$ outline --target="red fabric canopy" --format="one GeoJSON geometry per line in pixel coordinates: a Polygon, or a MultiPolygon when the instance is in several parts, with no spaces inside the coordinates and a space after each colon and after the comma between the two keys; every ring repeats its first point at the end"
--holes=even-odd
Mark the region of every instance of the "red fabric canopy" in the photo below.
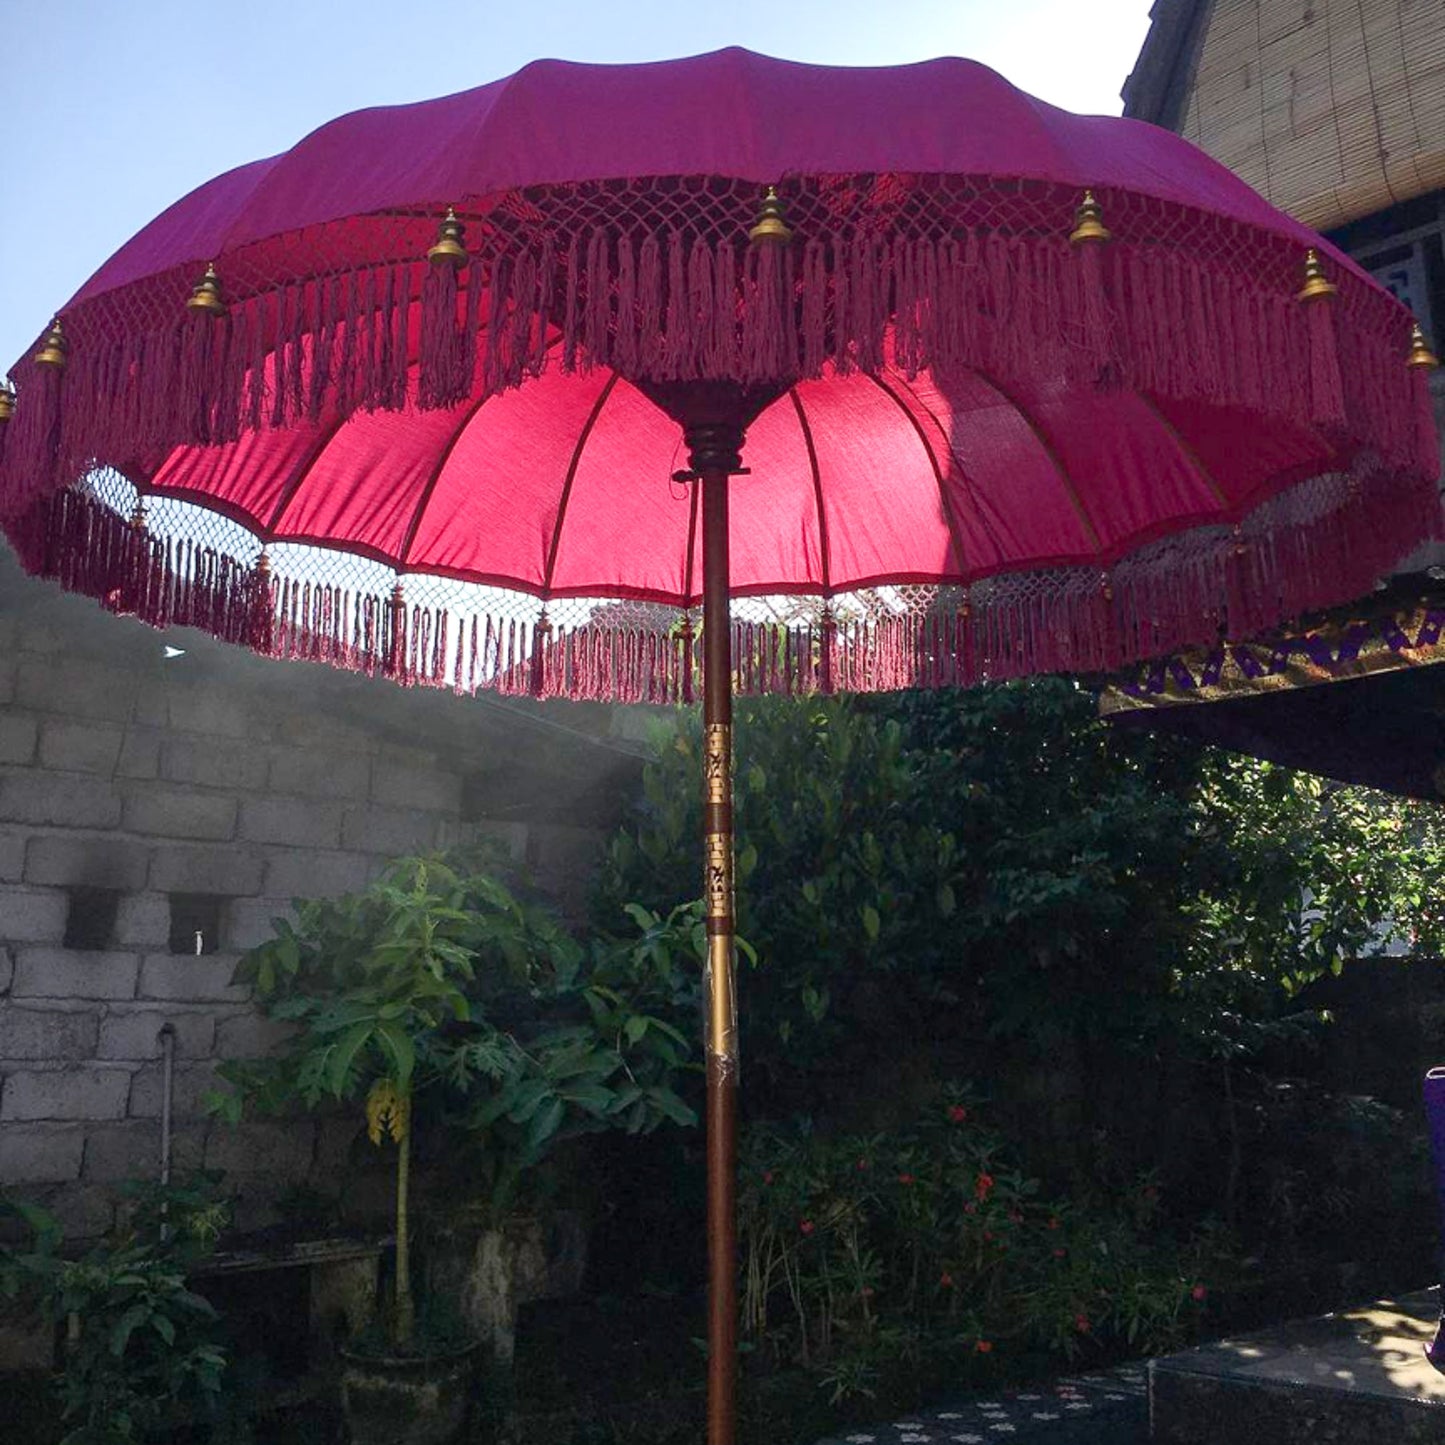
{"type": "Polygon", "coordinates": [[[646,397],[660,385],[718,382],[781,394],[751,425],[732,503],[732,590],[738,598],[738,687],[883,687],[1120,664],[1355,596],[1438,524],[1435,441],[1421,372],[1408,370],[1409,315],[1353,265],[1177,136],[1133,121],[1066,115],[966,60],[862,71],[795,65],[732,50],[669,64],[610,67],[543,62],[470,93],[340,118],[281,156],[222,175],[174,206],[117,253],[63,311],[67,368],[21,362],[19,409],[0,454],[0,516],[27,565],[158,623],[189,622],[265,651],[303,654],[420,681],[657,700],[689,695],[701,549],[676,423],[646,397]],[[762,183],[778,184],[795,237],[789,246],[748,244],[762,183]],[[458,269],[425,261],[448,205],[463,218],[469,255],[458,269]],[[230,311],[219,319],[184,305],[210,261],[230,311]],[[1070,243],[1084,188],[1096,195],[1110,239],[1070,243]],[[1310,245],[1335,291],[1304,304],[1297,297],[1310,245]],[[146,499],[148,528],[125,525],[137,497],[146,499]]]}

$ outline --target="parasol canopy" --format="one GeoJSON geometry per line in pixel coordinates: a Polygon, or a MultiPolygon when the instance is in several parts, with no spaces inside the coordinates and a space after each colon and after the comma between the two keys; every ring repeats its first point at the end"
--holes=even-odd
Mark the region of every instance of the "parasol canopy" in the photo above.
{"type": "Polygon", "coordinates": [[[106,262],[13,372],[19,397],[0,408],[0,521],[26,567],[151,622],[195,625],[269,655],[309,657],[410,682],[620,700],[690,700],[699,669],[704,683],[710,1442],[734,1440],[737,1325],[731,692],[944,685],[1053,669],[1097,670],[1262,627],[1359,593],[1439,525],[1435,440],[1418,331],[1400,304],[1344,257],[1176,136],[1136,122],[1065,115],[966,60],[857,71],[795,65],[731,50],[678,62],[617,68],[541,62],[490,86],[424,104],[363,112],[326,125],[284,155],[224,174],[179,202],[106,262]]]}
{"type": "Polygon", "coordinates": [[[60,341],[16,363],[16,415],[0,432],[0,516],[25,565],[155,623],[191,623],[257,648],[446,685],[662,702],[692,695],[692,617],[703,593],[697,495],[671,480],[680,442],[662,390],[706,381],[752,393],[746,478],[732,486],[732,586],[735,686],[751,691],[953,683],[1052,669],[1099,669],[1261,626],[1359,593],[1438,521],[1433,435],[1404,310],[1349,261],[1173,134],[1130,120],[1076,117],[1034,100],[971,61],[853,70],[795,65],[732,50],[673,63],[615,67],[543,62],[470,93],[342,117],[276,157],[223,174],[176,204],[119,251],[60,312],[60,341]],[[749,244],[763,185],[777,185],[792,245],[749,244]],[[459,219],[455,257],[427,263],[448,206],[459,219]]]}

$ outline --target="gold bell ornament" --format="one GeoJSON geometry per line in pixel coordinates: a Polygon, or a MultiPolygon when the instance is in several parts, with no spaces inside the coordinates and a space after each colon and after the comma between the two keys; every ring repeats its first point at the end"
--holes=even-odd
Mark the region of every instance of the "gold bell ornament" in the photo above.
{"type": "Polygon", "coordinates": [[[1082,199],[1076,210],[1074,227],[1069,236],[1070,243],[1075,246],[1096,243],[1105,243],[1112,240],[1112,234],[1104,225],[1100,206],[1091,189],[1085,189],[1082,199]]]}
{"type": "Polygon", "coordinates": [[[56,317],[40,348],[33,358],[36,364],[55,368],[58,371],[63,371],[67,363],[68,346],[63,333],[60,319],[56,317]]]}
{"type": "Polygon", "coordinates": [[[211,316],[220,317],[228,314],[228,307],[222,296],[214,263],[209,263],[201,280],[194,287],[186,305],[189,310],[211,316]]]}
{"type": "Polygon", "coordinates": [[[766,189],[757,220],[748,233],[750,242],[785,245],[791,241],[793,233],[784,218],[784,209],[775,187],[770,185],[766,189]]]}
{"type": "Polygon", "coordinates": [[[469,255],[464,244],[465,226],[456,215],[454,209],[449,207],[445,217],[440,224],[437,241],[427,251],[427,260],[435,266],[449,265],[459,270],[468,263],[469,255]]]}
{"type": "Polygon", "coordinates": [[[1412,329],[1410,353],[1406,364],[1411,368],[1432,369],[1440,365],[1439,359],[1430,349],[1419,324],[1415,323],[1412,329]]]}
{"type": "Polygon", "coordinates": [[[1337,287],[1325,277],[1317,250],[1310,247],[1306,253],[1304,268],[1304,282],[1296,297],[1299,302],[1304,303],[1333,298],[1337,293],[1337,287]]]}

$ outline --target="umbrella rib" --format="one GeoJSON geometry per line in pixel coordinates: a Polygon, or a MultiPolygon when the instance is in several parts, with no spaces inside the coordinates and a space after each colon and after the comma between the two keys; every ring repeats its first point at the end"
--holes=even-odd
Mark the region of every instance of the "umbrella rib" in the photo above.
{"type": "Polygon", "coordinates": [[[484,391],[471,405],[438,457],[419,495],[398,554],[398,571],[405,567],[425,513],[445,467],[476,416],[491,394],[484,391]]]}
{"type": "MultiPolygon", "coordinates": [[[[700,498],[700,489],[695,483],[691,489],[685,561],[685,570],[682,582],[681,593],[686,607],[692,605],[692,578],[695,559],[695,548],[698,523],[700,498]]],[[[700,593],[697,600],[701,600],[700,593]]]]}
{"type": "Polygon", "coordinates": [[[336,418],[324,427],[290,481],[283,488],[272,510],[269,521],[264,523],[260,535],[265,542],[274,539],[282,517],[306,479],[308,473],[348,419],[344,415],[336,418]]]}
{"type": "Polygon", "coordinates": [[[1152,400],[1141,392],[1137,392],[1138,399],[1185,458],[1196,470],[1226,514],[1232,514],[1233,508],[1226,493],[1190,443],[1183,437],[1152,400]]]}
{"type": "Polygon", "coordinates": [[[933,470],[939,495],[940,505],[958,560],[961,578],[968,579],[967,560],[960,526],[949,499],[942,469],[921,423],[899,396],[880,376],[869,374],[869,378],[894,404],[907,419],[916,434],[933,470]]]}
{"type": "Polygon", "coordinates": [[[601,389],[582,428],[577,437],[564,482],[544,571],[541,595],[544,606],[550,595],[565,516],[582,454],[601,413],[621,376],[613,370],[601,389]]]}
{"type": "Polygon", "coordinates": [[[1105,549],[1097,529],[1089,516],[1077,487],[1057,448],[1041,426],[1018,399],[991,375],[975,368],[975,372],[983,382],[997,393],[1019,416],[1055,468],[1065,492],[1092,544],[1097,555],[1102,555],[1105,549]]]}
{"type": "Polygon", "coordinates": [[[812,431],[796,389],[791,387],[788,394],[793,405],[805,444],[808,456],[818,518],[823,594],[825,598],[832,594],[829,540],[820,471],[812,431]]]}

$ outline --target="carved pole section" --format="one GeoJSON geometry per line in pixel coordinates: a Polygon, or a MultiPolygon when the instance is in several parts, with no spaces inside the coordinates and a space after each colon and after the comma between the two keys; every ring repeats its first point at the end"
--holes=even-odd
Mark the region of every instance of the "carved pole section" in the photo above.
{"type": "Polygon", "coordinates": [[[713,425],[687,429],[692,468],[702,489],[704,620],[704,889],[708,950],[705,973],[707,1181],[709,1276],[708,1445],[735,1445],[738,1312],[736,1188],[738,1059],[734,956],[734,855],[732,805],[732,695],[729,598],[728,477],[741,470],[742,427],[713,425]]]}

